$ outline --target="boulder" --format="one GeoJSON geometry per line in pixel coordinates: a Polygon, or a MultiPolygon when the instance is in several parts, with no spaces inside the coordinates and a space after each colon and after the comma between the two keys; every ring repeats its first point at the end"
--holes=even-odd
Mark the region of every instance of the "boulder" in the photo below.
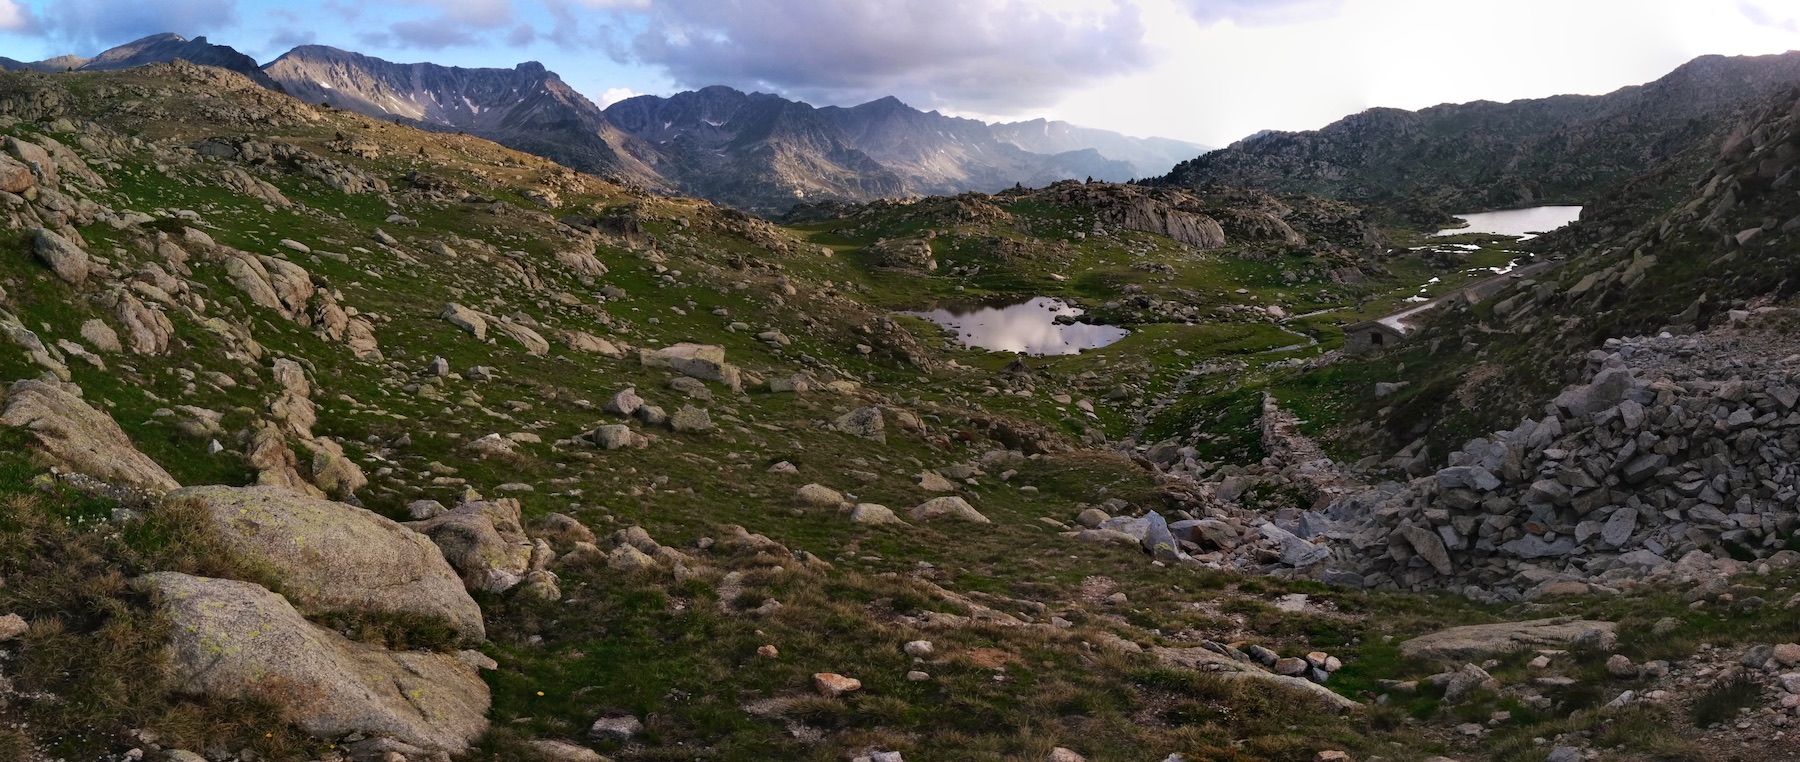
{"type": "Polygon", "coordinates": [[[486,321],[480,314],[475,311],[456,303],[449,303],[440,314],[440,318],[463,330],[473,336],[479,341],[485,340],[488,326],[486,321]]]}
{"type": "Polygon", "coordinates": [[[57,233],[45,228],[38,228],[34,234],[33,250],[37,258],[53,271],[59,278],[70,284],[78,287],[84,284],[89,274],[89,261],[87,253],[70,241],[57,233]]]}
{"type": "Polygon", "coordinates": [[[885,442],[885,426],[882,411],[879,407],[864,407],[852,411],[836,419],[833,424],[833,428],[841,432],[865,439],[881,442],[885,442]]]}
{"type": "Polygon", "coordinates": [[[639,350],[640,364],[650,368],[666,368],[686,376],[723,384],[735,392],[742,391],[742,378],[739,369],[725,361],[725,350],[722,346],[681,343],[664,348],[639,350]]]}
{"type": "Polygon", "coordinates": [[[834,508],[846,502],[843,494],[838,491],[816,483],[809,483],[796,490],[794,498],[797,503],[804,506],[834,508]]]}
{"type": "Polygon", "coordinates": [[[520,324],[504,320],[500,320],[491,324],[494,329],[521,344],[531,356],[547,356],[550,350],[550,343],[535,331],[528,327],[520,324]]]}
{"type": "Polygon", "coordinates": [[[914,507],[909,512],[913,520],[928,521],[946,518],[985,524],[992,522],[961,497],[950,496],[931,499],[914,507]]]}
{"type": "Polygon", "coordinates": [[[159,572],[134,579],[134,587],[154,595],[159,610],[172,621],[170,649],[173,684],[179,692],[225,702],[259,699],[276,703],[290,721],[317,738],[335,739],[352,733],[386,737],[428,750],[462,753],[486,731],[490,692],[473,667],[453,655],[421,652],[395,652],[349,640],[335,632],[309,623],[284,598],[259,586],[244,582],[196,577],[174,572],[159,572]]]}
{"type": "Polygon", "coordinates": [[[715,427],[707,410],[689,405],[685,405],[669,416],[668,424],[670,429],[678,433],[707,433],[713,431],[715,427]]]}
{"type": "Polygon", "coordinates": [[[1573,644],[1593,642],[1600,645],[1614,638],[1615,623],[1563,617],[1556,618],[1451,628],[1401,642],[1400,648],[1403,656],[1438,662],[1470,662],[1518,651],[1540,648],[1566,648],[1573,644]]]}
{"type": "Polygon", "coordinates": [[[168,492],[181,486],[166,470],[137,450],[111,417],[87,404],[74,386],[25,379],[13,384],[5,400],[4,412],[0,414],[0,424],[29,430],[37,441],[34,450],[41,461],[115,485],[136,488],[155,493],[168,492]]]}
{"type": "Polygon", "coordinates": [[[502,592],[518,584],[529,569],[534,546],[525,534],[520,523],[520,505],[515,499],[503,498],[497,500],[466,503],[444,514],[422,521],[404,524],[408,528],[430,537],[437,545],[450,565],[459,572],[467,588],[502,592]]]}
{"type": "Polygon", "coordinates": [[[120,293],[118,297],[115,310],[115,316],[125,329],[130,348],[134,354],[153,356],[165,354],[168,350],[174,334],[174,325],[164,313],[146,304],[129,293],[120,293]]]}
{"type": "Polygon", "coordinates": [[[1440,574],[1448,576],[1454,572],[1447,548],[1441,535],[1436,532],[1411,524],[1404,524],[1397,530],[1419,556],[1425,559],[1440,574]]]}
{"type": "Polygon", "coordinates": [[[854,523],[875,525],[896,524],[905,524],[893,511],[885,506],[869,503],[859,503],[852,510],[849,517],[850,521],[854,523]]]}
{"type": "Polygon", "coordinates": [[[234,553],[273,572],[278,590],[301,612],[312,615],[341,610],[411,614],[441,619],[463,637],[478,641],[485,637],[482,613],[436,545],[428,538],[373,512],[338,502],[300,495],[275,487],[204,486],[177,490],[167,495],[167,502],[201,508],[210,519],[216,534],[234,553]]]}

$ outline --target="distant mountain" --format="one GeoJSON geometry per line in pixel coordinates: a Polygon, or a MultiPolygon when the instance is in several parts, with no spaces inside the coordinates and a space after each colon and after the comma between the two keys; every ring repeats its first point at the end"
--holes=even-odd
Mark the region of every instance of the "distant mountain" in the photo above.
{"type": "Polygon", "coordinates": [[[841,129],[851,142],[907,179],[907,191],[922,195],[946,195],[972,190],[994,192],[1020,183],[1036,186],[1045,185],[1058,180],[1090,176],[1112,180],[1128,179],[1133,170],[1129,164],[1108,159],[1091,149],[1062,151],[1051,154],[1034,153],[996,138],[988,123],[919,111],[890,96],[850,108],[828,107],[818,110],[841,129]]]}
{"type": "MultiPolygon", "coordinates": [[[[204,36],[189,40],[177,34],[163,33],[146,37],[105,51],[78,67],[78,71],[98,71],[117,70],[181,59],[192,63],[228,69],[244,74],[265,87],[280,91],[281,87],[261,71],[260,67],[254,59],[228,46],[211,44],[204,36]]],[[[78,58],[72,55],[43,62],[48,63],[78,58]]]]}
{"type": "Polygon", "coordinates": [[[1317,131],[1264,133],[1177,165],[1161,182],[1193,188],[1240,187],[1307,193],[1410,210],[1420,216],[1551,203],[1582,203],[1729,127],[1733,107],[1800,79],[1800,52],[1756,57],[1701,56],[1651,83],[1597,96],[1568,95],[1506,103],[1482,101],[1410,111],[1378,107],[1346,118],[1317,131]]]}
{"type": "Polygon", "coordinates": [[[74,55],[64,55],[35,62],[24,62],[0,56],[0,71],[34,71],[50,73],[57,73],[77,69],[87,63],[89,59],[74,55]]]}
{"type": "Polygon", "coordinates": [[[598,107],[537,62],[523,63],[512,69],[448,67],[430,63],[401,64],[325,46],[308,45],[295,48],[264,67],[264,74],[294,96],[310,103],[322,103],[380,118],[397,118],[428,129],[464,131],[521,150],[550,158],[573,168],[654,187],[666,186],[654,165],[659,159],[652,149],[612,126],[598,107]]]}
{"type": "Polygon", "coordinates": [[[991,124],[990,129],[996,138],[1031,152],[1049,154],[1092,149],[1109,158],[1131,164],[1134,178],[1146,178],[1164,175],[1176,164],[1208,152],[1211,148],[1189,142],[1160,137],[1136,138],[1105,130],[1082,127],[1065,122],[1036,119],[1027,121],[991,124]]]}
{"type": "Polygon", "coordinates": [[[903,195],[908,190],[901,177],[853,145],[836,125],[812,106],[765,94],[746,94],[727,87],[710,87],[665,98],[643,95],[616,103],[605,110],[605,117],[623,131],[651,145],[662,158],[658,168],[684,192],[746,208],[768,211],[784,210],[795,203],[817,198],[868,199],[903,195]]]}

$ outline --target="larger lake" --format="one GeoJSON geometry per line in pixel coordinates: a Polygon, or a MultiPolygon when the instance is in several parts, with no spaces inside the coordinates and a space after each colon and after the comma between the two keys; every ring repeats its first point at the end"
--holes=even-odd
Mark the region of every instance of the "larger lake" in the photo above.
{"type": "Polygon", "coordinates": [[[1056,298],[1036,297],[1024,302],[996,305],[973,303],[949,304],[928,309],[900,313],[924,318],[953,331],[964,345],[991,350],[1038,355],[1064,355],[1109,345],[1130,334],[1127,330],[1114,326],[1068,322],[1069,318],[1081,315],[1083,311],[1056,298]]]}
{"type": "Polygon", "coordinates": [[[1577,220],[1582,210],[1582,206],[1544,206],[1530,208],[1455,215],[1469,223],[1467,227],[1440,230],[1435,235],[1441,236],[1471,233],[1482,233],[1511,236],[1528,239],[1538,234],[1554,230],[1577,220]]]}

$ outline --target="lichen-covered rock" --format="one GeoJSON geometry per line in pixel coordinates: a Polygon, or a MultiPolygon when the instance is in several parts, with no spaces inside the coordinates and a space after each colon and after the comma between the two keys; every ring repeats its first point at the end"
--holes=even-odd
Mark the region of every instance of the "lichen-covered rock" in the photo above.
{"type": "Polygon", "coordinates": [[[311,614],[348,610],[362,612],[406,613],[442,619],[463,637],[478,640],[486,637],[481,612],[437,546],[426,537],[373,512],[334,501],[295,494],[279,488],[208,486],[180,489],[167,495],[168,502],[203,508],[218,536],[234,553],[274,571],[279,591],[300,611],[311,614]]]}
{"type": "Polygon", "coordinates": [[[89,405],[67,385],[58,385],[36,380],[25,380],[13,384],[7,396],[0,424],[29,430],[38,442],[34,448],[41,459],[51,464],[113,484],[159,493],[177,489],[181,486],[167,471],[137,450],[111,417],[89,405]]]}
{"type": "Polygon", "coordinates": [[[313,736],[332,740],[352,733],[388,737],[425,749],[459,754],[486,731],[490,691],[473,667],[453,655],[423,652],[395,652],[353,641],[307,621],[283,597],[251,583],[198,577],[172,572],[159,572],[134,579],[135,587],[153,594],[162,613],[170,619],[172,683],[179,692],[226,702],[259,699],[275,703],[291,721],[313,736]]]}

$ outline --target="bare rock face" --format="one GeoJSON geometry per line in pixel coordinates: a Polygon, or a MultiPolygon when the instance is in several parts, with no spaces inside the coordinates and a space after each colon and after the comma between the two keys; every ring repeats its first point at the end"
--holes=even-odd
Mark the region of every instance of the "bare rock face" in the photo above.
{"type": "Polygon", "coordinates": [[[1616,640],[1614,623],[1570,618],[1553,618],[1518,622],[1456,627],[1404,641],[1400,645],[1402,656],[1433,661],[1456,662],[1478,661],[1492,656],[1535,648],[1556,648],[1589,642],[1603,647],[1611,640],[1616,640]]]}
{"type": "Polygon", "coordinates": [[[464,503],[451,511],[424,521],[410,523],[405,526],[429,537],[438,545],[447,561],[457,570],[467,588],[501,592],[519,584],[530,569],[533,544],[524,533],[520,520],[520,505],[515,499],[464,503]]]}
{"type": "Polygon", "coordinates": [[[89,273],[89,261],[87,253],[72,242],[55,232],[45,228],[38,228],[34,234],[33,250],[37,258],[53,271],[58,277],[71,285],[79,287],[85,283],[89,273]]]}
{"type": "Polygon", "coordinates": [[[280,580],[279,591],[300,611],[313,614],[342,610],[416,614],[445,620],[462,636],[476,640],[486,637],[481,612],[439,550],[428,538],[372,512],[338,502],[300,495],[275,487],[243,487],[207,486],[176,490],[166,500],[203,507],[221,539],[236,553],[275,570],[280,580]]]}
{"type": "Polygon", "coordinates": [[[280,596],[254,584],[160,571],[134,580],[135,587],[155,594],[160,610],[173,621],[170,647],[174,681],[181,692],[226,701],[258,698],[276,702],[297,725],[318,738],[335,738],[354,733],[387,737],[428,750],[461,753],[486,731],[490,692],[473,667],[452,655],[424,652],[390,652],[379,647],[350,641],[337,633],[309,623],[280,596]]]}
{"type": "Polygon", "coordinates": [[[221,184],[226,188],[279,208],[292,208],[292,202],[283,195],[278,188],[238,167],[226,167],[220,171],[221,184]]]}
{"type": "Polygon", "coordinates": [[[111,417],[89,405],[67,385],[55,385],[35,379],[14,383],[9,391],[0,424],[31,430],[37,440],[36,450],[41,459],[57,466],[113,484],[160,493],[180,488],[180,484],[163,468],[137,450],[111,417]]]}

